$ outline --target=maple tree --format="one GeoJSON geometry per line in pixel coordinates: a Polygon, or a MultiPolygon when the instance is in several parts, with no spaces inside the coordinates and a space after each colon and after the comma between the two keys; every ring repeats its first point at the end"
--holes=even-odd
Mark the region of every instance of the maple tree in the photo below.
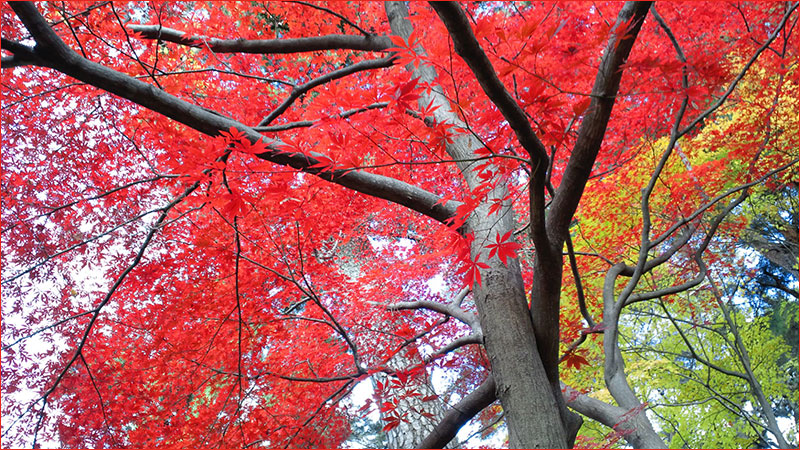
{"type": "Polygon", "coordinates": [[[693,373],[670,351],[690,348],[693,359],[717,370],[704,389],[713,390],[734,372],[759,411],[733,411],[724,420],[742,420],[777,447],[797,445],[778,425],[770,398],[792,393],[768,386],[781,376],[774,356],[783,345],[763,332],[763,319],[748,321],[719,281],[742,268],[734,245],[753,218],[741,212],[744,201],[797,184],[797,3],[430,3],[213,3],[14,2],[2,5],[3,438],[18,446],[54,442],[66,447],[336,447],[347,441],[355,415],[348,399],[358,383],[372,378],[386,434],[413,425],[414,446],[443,447],[473,418],[493,431],[502,417],[510,448],[616,445],[650,448],[681,445],[678,432],[720,418],[719,409],[695,412],[681,426],[665,427],[683,417],[651,402],[659,385],[677,403],[693,394],[679,385],[693,373]],[[723,315],[734,338],[718,334],[732,352],[710,361],[697,347],[712,340],[723,315]],[[433,370],[456,379],[444,393],[429,380],[433,370]],[[627,352],[645,342],[648,352],[627,352]]]}

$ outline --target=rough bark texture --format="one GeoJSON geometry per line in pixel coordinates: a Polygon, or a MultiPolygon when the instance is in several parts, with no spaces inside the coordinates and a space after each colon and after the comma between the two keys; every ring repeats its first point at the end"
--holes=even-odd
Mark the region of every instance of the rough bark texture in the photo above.
{"type": "MultiPolygon", "coordinates": [[[[437,3],[432,5],[447,27],[459,56],[467,63],[486,94],[497,106],[514,130],[519,141],[531,157],[532,179],[530,186],[531,208],[531,235],[536,251],[530,313],[535,336],[527,337],[528,325],[501,316],[502,312],[492,308],[499,305],[510,315],[515,314],[513,301],[507,296],[503,300],[476,297],[489,353],[498,386],[498,395],[508,415],[509,428],[524,426],[535,419],[523,415],[518,418],[507,409],[522,394],[517,392],[504,398],[504,392],[511,392],[515,386],[526,386],[526,392],[532,393],[533,384],[542,380],[526,380],[525,375],[513,371],[503,374],[504,355],[518,357],[508,346],[523,344],[536,345],[538,352],[534,361],[524,360],[534,368],[527,375],[539,376],[536,372],[540,366],[545,370],[551,393],[549,399],[561,418],[560,431],[563,441],[551,445],[564,446],[571,443],[580,426],[580,419],[568,411],[560,395],[560,382],[558,373],[560,300],[562,250],[570,222],[576,210],[601,145],[623,72],[622,67],[628,56],[650,6],[648,2],[629,2],[621,9],[616,22],[617,33],[609,40],[601,62],[591,95],[592,101],[580,128],[578,138],[561,184],[556,191],[546,219],[545,215],[543,170],[534,170],[547,166],[544,150],[519,107],[497,77],[488,59],[472,33],[467,17],[456,3],[437,3]],[[496,336],[486,326],[496,327],[501,336],[496,336]],[[495,338],[500,345],[494,347],[495,338]],[[494,317],[484,318],[485,313],[494,317]]],[[[494,273],[494,267],[489,270],[491,279],[513,284],[512,280],[494,273]]],[[[471,229],[479,230],[484,224],[474,217],[475,224],[469,222],[471,229]]],[[[511,433],[510,446],[520,445],[520,441],[511,433]]],[[[535,446],[539,443],[534,440],[521,445],[535,446]]],[[[486,236],[476,232],[476,242],[486,236]]],[[[518,430],[520,432],[535,433],[539,430],[518,430]]]]}
{"type": "MultiPolygon", "coordinates": [[[[489,357],[496,386],[495,390],[505,412],[509,431],[509,445],[513,448],[567,448],[568,439],[560,417],[558,402],[549,384],[545,370],[537,351],[536,340],[527,304],[520,268],[515,259],[505,266],[497,257],[482,261],[491,267],[481,271],[482,284],[474,287],[474,298],[479,314],[486,350],[489,357]]],[[[481,242],[491,242],[497,233],[501,235],[515,228],[513,213],[508,206],[497,215],[503,219],[488,216],[488,205],[482,205],[468,218],[464,228],[465,233],[474,232],[473,259],[481,249],[481,242]]],[[[407,19],[408,11],[403,3],[387,2],[386,9],[394,34],[407,38],[411,32],[411,25],[407,19]]],[[[431,101],[440,108],[435,113],[438,121],[464,126],[450,108],[448,102],[435,87],[431,93],[420,98],[420,104],[426,105],[431,101]]],[[[472,136],[462,135],[445,148],[454,159],[466,159],[474,156],[473,151],[481,145],[472,136]]],[[[414,72],[423,81],[434,81],[434,69],[422,66],[414,72]]],[[[465,164],[461,169],[468,185],[473,188],[480,183],[476,176],[465,164]]],[[[505,188],[500,186],[488,196],[502,199],[505,195],[505,188]]]]}

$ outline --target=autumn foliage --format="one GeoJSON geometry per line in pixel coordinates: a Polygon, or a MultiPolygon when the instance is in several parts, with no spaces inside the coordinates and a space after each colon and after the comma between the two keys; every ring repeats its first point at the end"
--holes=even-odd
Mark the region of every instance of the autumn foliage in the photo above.
{"type": "MultiPolygon", "coordinates": [[[[674,446],[668,422],[660,422],[656,388],[668,360],[626,351],[638,345],[630,335],[654,330],[633,325],[643,313],[674,317],[675,327],[709,326],[725,303],[714,283],[745,271],[736,242],[749,224],[748,197],[797,185],[797,3],[565,3],[407,5],[352,2],[54,3],[2,5],[2,430],[4,444],[82,447],[338,447],[351,437],[354,421],[375,409],[384,434],[416,422],[450,437],[469,420],[511,446],[674,446]],[[352,390],[364,381],[376,395],[360,410],[350,402],[352,390]],[[444,418],[473,397],[475,413],[451,423],[444,418]],[[437,395],[418,390],[435,373],[450,381],[434,385],[437,395]],[[544,438],[527,426],[554,430],[544,438]],[[404,399],[419,405],[399,414],[404,399]]],[[[791,435],[778,437],[766,411],[748,423],[743,412],[728,419],[747,433],[770,433],[776,446],[790,445],[791,435]]],[[[746,381],[750,405],[758,405],[758,389],[789,395],[746,381]]],[[[730,369],[750,380],[768,376],[743,368],[730,369]]],[[[782,372],[772,359],[762,367],[782,372]]]]}

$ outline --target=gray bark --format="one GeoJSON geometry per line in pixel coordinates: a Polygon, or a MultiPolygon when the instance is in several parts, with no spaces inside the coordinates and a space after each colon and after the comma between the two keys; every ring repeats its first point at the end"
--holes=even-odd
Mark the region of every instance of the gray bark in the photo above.
{"type": "MultiPolygon", "coordinates": [[[[448,29],[457,53],[469,66],[485,93],[499,109],[530,156],[532,169],[530,186],[531,218],[531,237],[536,251],[530,313],[532,323],[526,324],[502,315],[515,315],[513,276],[495,275],[504,268],[496,266],[488,269],[485,277],[504,285],[505,290],[496,285],[491,287],[505,294],[503,299],[491,298],[489,292],[482,298],[480,288],[476,292],[476,300],[500,399],[508,418],[511,446],[538,446],[552,438],[551,446],[570,446],[581,423],[567,409],[560,394],[558,359],[562,250],[570,222],[575,212],[603,140],[623,72],[623,65],[629,55],[650,5],[646,2],[628,2],[620,11],[615,25],[631,24],[625,32],[626,39],[610,38],[602,58],[591,95],[592,101],[584,118],[561,184],[556,191],[546,219],[544,197],[547,157],[543,147],[533,132],[524,114],[502,84],[472,32],[468,19],[458,5],[439,3],[431,4],[448,29]],[[547,430],[536,429],[531,423],[538,420],[522,412],[508,410],[524,407],[514,403],[523,397],[529,408],[544,408],[545,414],[557,411],[561,420],[557,425],[546,423],[547,430]],[[504,356],[519,357],[513,350],[513,345],[532,345],[539,350],[532,362],[529,358],[519,360],[531,365],[524,374],[505,366],[504,356]],[[537,389],[542,380],[537,372],[540,367],[544,370],[551,395],[545,398],[537,389]],[[516,386],[524,386],[525,393],[515,392],[509,395],[516,386]],[[548,434],[553,430],[555,425],[561,438],[548,434]],[[527,336],[530,329],[535,336],[527,336]]],[[[476,218],[477,224],[467,223],[476,231],[486,225],[476,218]]],[[[493,235],[476,233],[476,241],[493,235]]],[[[480,209],[472,218],[481,214],[480,209]]]]}
{"type": "MultiPolygon", "coordinates": [[[[568,439],[560,418],[558,402],[549,384],[545,370],[537,351],[536,340],[528,309],[524,286],[518,261],[512,259],[506,268],[498,257],[483,261],[491,267],[481,271],[482,283],[473,287],[474,299],[478,310],[486,348],[496,385],[495,391],[503,406],[509,431],[509,445],[514,448],[566,448],[568,439]]],[[[482,249],[483,243],[493,241],[496,234],[502,235],[516,226],[509,204],[496,216],[488,217],[488,205],[481,205],[466,221],[464,233],[474,233],[475,238],[472,251],[473,259],[482,249]]],[[[387,2],[386,10],[394,34],[406,38],[412,33],[406,5],[396,2],[387,2]]],[[[434,106],[439,106],[435,113],[437,121],[465,126],[450,109],[440,89],[434,88],[429,95],[423,95],[419,101],[423,106],[432,101],[434,106]]],[[[458,160],[471,158],[480,144],[472,135],[461,135],[445,147],[449,155],[458,160]]],[[[466,164],[462,163],[460,168],[467,183],[472,189],[481,183],[466,164]]],[[[422,81],[431,82],[436,78],[432,68],[421,66],[413,71],[422,81]]],[[[505,186],[498,186],[497,191],[489,194],[490,198],[505,198],[505,186]]]]}

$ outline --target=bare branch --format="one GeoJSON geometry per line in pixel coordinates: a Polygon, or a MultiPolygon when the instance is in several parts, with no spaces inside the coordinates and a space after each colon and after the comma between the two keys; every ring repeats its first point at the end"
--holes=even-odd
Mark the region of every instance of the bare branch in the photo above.
{"type": "Polygon", "coordinates": [[[643,411],[635,412],[598,400],[578,391],[561,382],[561,389],[568,406],[586,416],[610,428],[617,430],[632,448],[666,448],[660,437],[650,428],[642,426],[647,419],[643,411]]]}
{"type": "Polygon", "coordinates": [[[430,355],[423,359],[427,363],[432,361],[435,359],[453,351],[461,347],[472,344],[483,344],[483,336],[479,333],[475,333],[458,338],[452,341],[443,347],[435,351],[430,355]]]}
{"type": "Polygon", "coordinates": [[[388,37],[371,35],[363,36],[341,35],[330,35],[314,37],[262,40],[232,39],[228,40],[196,35],[188,35],[181,31],[157,25],[129,25],[128,29],[140,34],[144,39],[156,39],[192,47],[207,47],[211,50],[218,53],[282,54],[342,49],[365,51],[385,51],[393,45],[388,37]]]}
{"type": "Polygon", "coordinates": [[[300,86],[294,88],[289,96],[265,118],[256,127],[264,127],[268,125],[276,118],[282,114],[299,98],[310,90],[325,83],[351,75],[360,71],[391,67],[394,63],[395,57],[391,56],[390,57],[372,60],[366,60],[342,68],[326,74],[312,80],[300,86]]]}
{"type": "MultiPolygon", "coordinates": [[[[288,123],[277,125],[263,127],[259,126],[252,128],[256,131],[261,132],[276,132],[299,128],[310,127],[324,119],[315,119],[317,120],[301,121],[288,123]]],[[[359,108],[351,109],[338,114],[334,117],[343,118],[347,118],[359,113],[382,108],[388,106],[388,102],[378,102],[359,108]]]]}
{"type": "MultiPolygon", "coordinates": [[[[565,401],[568,406],[578,412],[611,428],[619,428],[625,440],[635,448],[663,448],[664,444],[654,432],[651,436],[642,430],[637,424],[642,420],[641,414],[631,416],[628,410],[592,398],[562,383],[561,390],[565,401]]],[[[482,410],[490,405],[497,399],[495,391],[496,387],[494,377],[490,376],[476,389],[446,412],[442,420],[430,434],[419,444],[418,448],[443,448],[469,420],[482,410]]]]}
{"type": "Polygon", "coordinates": [[[465,311],[459,307],[455,306],[454,301],[448,304],[444,304],[427,300],[415,300],[417,301],[399,302],[390,305],[386,305],[386,309],[393,310],[428,309],[443,314],[447,316],[451,316],[471,327],[475,331],[480,330],[480,325],[477,316],[470,312],[465,311]]]}
{"type": "Polygon", "coordinates": [[[418,448],[443,448],[453,439],[464,424],[481,411],[493,403],[496,399],[494,378],[490,375],[480,386],[460,401],[445,413],[442,419],[432,432],[419,443],[418,448]]]}
{"type": "Polygon", "coordinates": [[[460,308],[463,302],[471,290],[470,286],[466,286],[451,300],[450,305],[456,307],[460,308]]]}

